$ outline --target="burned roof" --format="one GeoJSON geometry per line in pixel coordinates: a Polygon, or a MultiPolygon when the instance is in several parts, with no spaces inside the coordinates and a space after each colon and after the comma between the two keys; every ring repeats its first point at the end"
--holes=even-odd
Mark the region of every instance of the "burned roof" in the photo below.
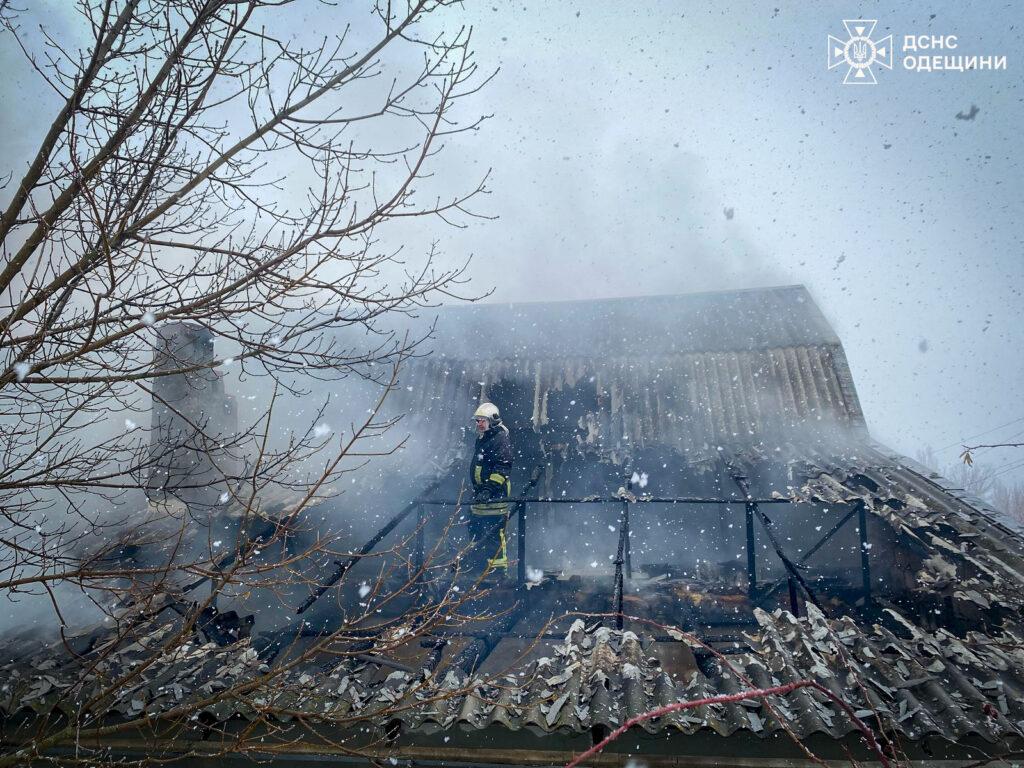
{"type": "Polygon", "coordinates": [[[558,433],[549,442],[577,442],[615,461],[645,446],[664,446],[693,458],[700,454],[713,457],[718,450],[800,439],[813,443],[845,441],[847,432],[865,432],[864,417],[842,345],[803,285],[753,290],[595,301],[453,307],[439,313],[430,356],[407,362],[394,405],[409,416],[409,424],[432,453],[444,455],[463,432],[467,415],[482,398],[497,402],[509,427],[558,433]]]}
{"type": "MultiPolygon", "coordinates": [[[[493,396],[519,437],[535,432],[571,475],[586,463],[613,466],[607,477],[620,483],[622,457],[666,445],[672,454],[663,465],[674,482],[700,462],[720,496],[748,520],[746,574],[740,551],[721,572],[647,574],[649,591],[622,601],[634,615],[615,628],[607,579],[551,576],[509,594],[524,607],[500,633],[495,625],[476,632],[445,626],[431,630],[432,646],[387,641],[388,659],[348,640],[350,653],[308,659],[272,679],[275,661],[261,640],[199,626],[189,643],[141,670],[138,681],[101,714],[126,720],[197,703],[201,722],[178,734],[171,750],[191,749],[219,725],[262,723],[312,753],[342,755],[355,738],[376,756],[449,763],[561,763],[628,719],[667,705],[810,679],[826,687],[883,737],[891,753],[917,760],[965,759],[1024,750],[1024,539],[983,505],[869,439],[842,347],[803,287],[553,305],[466,308],[445,313],[438,325],[438,354],[410,365],[400,388],[421,439],[442,456],[453,447],[476,400],[493,396]],[[798,528],[822,531],[815,547],[794,551],[790,532],[798,528]],[[460,662],[483,637],[491,649],[477,668],[460,662]],[[833,579],[840,558],[860,560],[852,578],[833,579]],[[244,694],[202,704],[233,683],[242,683],[244,694]],[[713,638],[705,619],[715,612],[728,615],[713,638]],[[842,552],[818,548],[842,535],[849,539],[842,552]],[[774,549],[788,569],[764,569],[774,549]],[[562,615],[557,634],[543,631],[553,615],[562,615]],[[751,534],[754,519],[762,520],[764,537],[751,534]]],[[[664,714],[632,730],[607,759],[640,753],[652,765],[689,756],[699,761],[801,760],[790,734],[825,757],[868,759],[851,719],[819,690],[803,690],[664,714]]],[[[63,646],[18,652],[0,670],[0,720],[15,724],[52,706],[73,716],[104,676],[131,669],[181,622],[178,615],[163,611],[122,642],[101,630],[70,657],[63,646]],[[109,651],[101,669],[83,674],[100,648],[109,651]]],[[[637,488],[614,498],[617,505],[660,503],[637,488]]],[[[722,513],[717,528],[732,542],[744,540],[722,513]]]]}
{"type": "MultiPolygon", "coordinates": [[[[531,750],[567,756],[630,718],[670,704],[806,680],[819,682],[847,703],[896,750],[916,760],[1010,752],[1024,746],[1024,542],[986,512],[950,495],[910,464],[868,443],[842,456],[814,456],[790,463],[791,485],[781,494],[791,502],[865,508],[872,528],[891,531],[918,553],[914,568],[907,569],[910,601],[896,602],[885,588],[871,596],[874,610],[855,616],[833,601],[822,610],[805,600],[801,617],[786,609],[753,609],[751,623],[731,642],[708,647],[697,637],[638,617],[619,631],[600,618],[566,619],[561,639],[543,638],[531,648],[526,626],[508,664],[498,653],[471,677],[454,664],[421,670],[427,651],[413,648],[401,664],[378,663],[373,657],[334,663],[315,658],[264,684],[260,678],[271,668],[249,638],[222,647],[197,638],[146,670],[136,684],[112,705],[122,719],[163,712],[188,701],[198,701],[239,681],[252,686],[245,694],[202,707],[202,725],[257,720],[273,710],[305,714],[319,737],[291,721],[278,725],[309,748],[331,754],[331,739],[371,722],[380,740],[371,747],[379,755],[410,758],[439,757],[458,764],[472,748],[476,760],[503,761],[487,749],[491,743],[516,743],[520,763],[531,750]],[[386,720],[374,721],[374,712],[387,712],[386,720]]],[[[762,700],[754,698],[671,713],[646,722],[623,744],[609,749],[639,753],[656,764],[658,755],[715,755],[720,737],[738,745],[760,739],[776,751],[788,732],[828,756],[821,738],[859,755],[855,724],[826,695],[804,688],[762,700]]],[[[91,662],[87,652],[76,660],[51,647],[0,667],[0,712],[12,722],[29,710],[44,712],[53,704],[71,713],[98,682],[81,673],[91,662]]],[[[176,626],[177,616],[165,614],[104,661],[102,676],[129,669],[176,626]]],[[[528,599],[537,605],[558,584],[545,580],[528,599]]],[[[736,456],[733,465],[754,468],[757,459],[736,456]]]]}
{"type": "MultiPolygon", "coordinates": [[[[794,462],[794,476],[799,479],[788,495],[795,501],[813,501],[847,506],[861,503],[901,539],[908,551],[918,552],[917,571],[907,575],[916,582],[917,610],[934,601],[923,600],[925,595],[931,595],[944,605],[929,607],[933,610],[950,610],[964,618],[963,630],[995,622],[996,626],[1008,625],[1018,632],[1024,621],[1024,537],[1004,523],[999,514],[976,501],[950,493],[919,464],[874,444],[863,446],[854,460],[848,456],[841,462],[821,458],[794,462]]],[[[916,621],[927,623],[927,616],[918,614],[916,621]]]]}
{"type": "Polygon", "coordinates": [[[513,362],[482,360],[454,365],[436,357],[410,367],[403,380],[412,392],[400,394],[401,404],[423,440],[442,447],[459,437],[475,402],[482,397],[497,401],[509,426],[540,429],[565,423],[580,429],[581,439],[601,444],[605,451],[649,445],[665,445],[690,456],[715,453],[718,446],[779,444],[779,440],[836,441],[838,432],[864,431],[864,418],[841,349],[799,347],[737,352],[693,353],[666,360],[572,359],[559,362],[524,359],[513,362]]]}

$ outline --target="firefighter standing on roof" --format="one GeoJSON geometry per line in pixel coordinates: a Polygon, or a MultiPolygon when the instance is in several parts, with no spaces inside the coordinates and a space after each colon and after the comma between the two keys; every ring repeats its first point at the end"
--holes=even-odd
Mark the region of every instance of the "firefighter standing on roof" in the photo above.
{"type": "Polygon", "coordinates": [[[510,475],[512,463],[512,452],[508,429],[502,424],[498,408],[494,404],[485,402],[478,407],[473,417],[476,423],[477,435],[470,471],[473,494],[469,532],[472,541],[469,557],[473,572],[503,569],[507,574],[508,566],[505,531],[508,514],[508,503],[504,501],[511,495],[510,475]]]}

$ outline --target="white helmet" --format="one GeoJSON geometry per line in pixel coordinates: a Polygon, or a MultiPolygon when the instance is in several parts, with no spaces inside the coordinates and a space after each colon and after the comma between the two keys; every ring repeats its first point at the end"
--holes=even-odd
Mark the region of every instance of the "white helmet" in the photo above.
{"type": "Polygon", "coordinates": [[[499,410],[495,405],[489,402],[485,402],[480,404],[474,413],[473,420],[483,418],[488,419],[489,427],[492,428],[500,424],[501,420],[499,410]]]}

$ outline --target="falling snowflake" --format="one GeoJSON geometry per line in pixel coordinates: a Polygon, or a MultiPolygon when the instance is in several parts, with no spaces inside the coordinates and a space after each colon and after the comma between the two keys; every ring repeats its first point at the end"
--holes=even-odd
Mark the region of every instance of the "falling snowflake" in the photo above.
{"type": "Polygon", "coordinates": [[[156,317],[151,311],[147,311],[141,316],[140,320],[143,324],[150,327],[154,325],[156,321],[156,317]]]}
{"type": "Polygon", "coordinates": [[[313,436],[317,438],[322,438],[328,435],[331,431],[330,427],[326,424],[322,423],[317,425],[313,430],[313,436]]]}
{"type": "Polygon", "coordinates": [[[14,365],[14,371],[18,382],[22,382],[26,378],[30,371],[30,367],[28,363],[23,362],[19,362],[14,365]]]}
{"type": "Polygon", "coordinates": [[[139,426],[130,418],[125,418],[124,422],[126,431],[130,431],[135,429],[139,426]]]}
{"type": "Polygon", "coordinates": [[[366,597],[370,593],[371,589],[369,585],[365,582],[361,582],[358,592],[361,599],[366,597]]]}

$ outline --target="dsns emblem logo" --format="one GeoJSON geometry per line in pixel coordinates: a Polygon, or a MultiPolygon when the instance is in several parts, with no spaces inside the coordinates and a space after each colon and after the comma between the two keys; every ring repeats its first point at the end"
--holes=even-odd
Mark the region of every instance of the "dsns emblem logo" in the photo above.
{"type": "Polygon", "coordinates": [[[843,84],[877,84],[872,68],[875,63],[891,71],[893,58],[891,34],[879,40],[871,40],[877,20],[844,20],[843,24],[848,34],[848,39],[844,41],[832,35],[828,35],[828,70],[833,69],[843,64],[847,65],[847,71],[843,84]]]}

